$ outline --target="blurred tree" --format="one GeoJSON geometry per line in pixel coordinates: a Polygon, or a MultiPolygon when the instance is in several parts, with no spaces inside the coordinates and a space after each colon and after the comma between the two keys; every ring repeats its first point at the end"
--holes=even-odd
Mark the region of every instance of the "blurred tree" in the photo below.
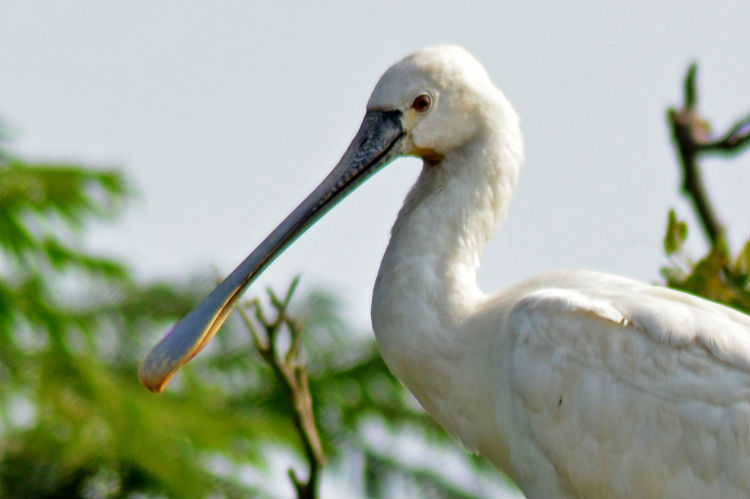
{"type": "MultiPolygon", "coordinates": [[[[209,278],[177,283],[138,283],[123,263],[82,250],[80,237],[93,221],[107,222],[120,210],[131,191],[123,177],[115,171],[63,164],[33,163],[14,156],[0,142],[0,342],[0,497],[216,497],[279,496],[279,490],[295,491],[287,479],[281,484],[267,480],[274,467],[268,456],[281,454],[303,463],[305,454],[295,430],[292,405],[269,364],[262,362],[247,331],[235,316],[207,351],[174,381],[169,391],[158,398],[142,389],[135,376],[139,360],[169,325],[184,315],[208,290],[209,278]]],[[[458,466],[494,485],[503,482],[487,462],[468,456],[428,418],[386,369],[377,352],[372,335],[351,335],[351,328],[341,321],[336,302],[327,293],[313,292],[291,304],[290,312],[301,329],[319,430],[332,475],[345,484],[336,487],[363,496],[382,497],[398,490],[401,494],[480,497],[492,489],[444,470],[444,465],[397,455],[382,439],[410,438],[423,441],[422,449],[439,449],[458,466]]]]}
{"type": "MultiPolygon", "coordinates": [[[[231,449],[234,438],[252,424],[262,428],[272,422],[243,411],[217,425],[208,396],[191,392],[191,404],[182,403],[176,395],[157,408],[132,376],[142,353],[141,332],[161,328],[194,306],[196,297],[176,286],[164,283],[136,284],[123,264],[79,250],[77,238],[92,219],[108,219],[121,205],[129,191],[121,174],[61,164],[31,163],[12,156],[4,148],[0,154],[0,261],[0,399],[0,494],[4,497],[119,497],[134,493],[177,496],[205,495],[217,489],[232,492],[234,483],[219,484],[203,466],[205,452],[231,449]]],[[[242,450],[243,457],[253,453],[242,450]]]]}

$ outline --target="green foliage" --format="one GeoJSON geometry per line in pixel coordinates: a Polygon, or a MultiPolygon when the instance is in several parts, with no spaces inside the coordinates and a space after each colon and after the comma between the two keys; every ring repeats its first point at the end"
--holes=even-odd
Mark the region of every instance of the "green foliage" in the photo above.
{"type": "Polygon", "coordinates": [[[687,224],[683,221],[678,221],[673,209],[670,209],[668,216],[668,222],[663,244],[666,254],[670,256],[680,251],[687,237],[687,224]]]}
{"type": "Polygon", "coordinates": [[[695,80],[696,80],[697,67],[697,63],[691,63],[684,80],[684,87],[683,91],[684,95],[684,107],[687,109],[695,109],[697,102],[697,92],[695,80]]]}
{"type": "MultiPolygon", "coordinates": [[[[119,172],[70,165],[27,162],[0,148],[0,342],[0,497],[254,497],[278,495],[279,486],[265,478],[271,470],[266,460],[270,450],[280,448],[302,460],[302,448],[295,431],[290,403],[267,364],[260,359],[245,328],[234,316],[203,354],[177,376],[166,393],[156,397],[137,384],[137,364],[151,345],[206,294],[212,282],[206,278],[183,282],[135,282],[124,263],[82,250],[79,237],[94,224],[111,221],[133,191],[119,172]],[[256,471],[249,477],[240,472],[248,468],[256,471]]],[[[313,292],[291,303],[291,314],[304,324],[303,345],[319,429],[330,469],[345,468],[353,458],[361,463],[362,496],[383,497],[405,483],[421,494],[449,491],[455,497],[481,496],[481,488],[456,485],[451,478],[420,463],[382,452],[365,430],[375,422],[396,435],[417,435],[429,446],[453,450],[467,468],[502,483],[488,462],[467,455],[427,416],[388,372],[378,354],[371,334],[352,335],[351,327],[342,321],[338,303],[327,293],[313,292]]],[[[291,482],[282,484],[291,492],[291,482]]]]}
{"type": "Polygon", "coordinates": [[[156,399],[141,388],[133,374],[144,349],[143,332],[156,333],[190,309],[197,300],[195,295],[180,290],[192,288],[165,283],[135,284],[123,263],[80,250],[77,237],[94,219],[107,220],[120,208],[130,189],[117,171],[101,171],[69,165],[29,163],[2,151],[0,162],[0,342],[0,470],[0,494],[4,497],[118,497],[133,494],[180,496],[219,494],[228,496],[252,494],[253,488],[215,477],[203,464],[208,453],[237,449],[234,456],[253,457],[253,452],[239,451],[236,443],[250,427],[270,435],[282,433],[285,426],[244,409],[217,423],[211,397],[193,393],[156,399]]]}
{"type": "Polygon", "coordinates": [[[736,257],[732,259],[726,238],[725,229],[719,220],[704,187],[698,159],[708,154],[737,154],[745,151],[750,143],[750,115],[738,121],[725,133],[718,138],[712,138],[710,124],[697,113],[698,95],[696,80],[697,65],[693,63],[689,68],[684,79],[683,90],[683,110],[669,109],[667,114],[682,174],[681,192],[690,200],[696,216],[702,227],[710,247],[707,253],[696,262],[691,259],[683,247],[688,233],[687,223],[678,220],[673,210],[670,209],[664,241],[664,249],[672,265],[661,270],[668,286],[695,294],[736,308],[750,314],[750,240],[746,242],[736,257]]]}
{"type": "Polygon", "coordinates": [[[732,258],[724,237],[719,238],[716,244],[711,247],[707,253],[696,262],[689,257],[683,245],[687,237],[688,229],[686,222],[678,220],[673,210],[670,210],[664,240],[664,249],[670,260],[671,265],[660,270],[666,281],[667,286],[692,293],[733,307],[746,313],[750,313],[750,239],[746,242],[736,257],[732,258]]]}

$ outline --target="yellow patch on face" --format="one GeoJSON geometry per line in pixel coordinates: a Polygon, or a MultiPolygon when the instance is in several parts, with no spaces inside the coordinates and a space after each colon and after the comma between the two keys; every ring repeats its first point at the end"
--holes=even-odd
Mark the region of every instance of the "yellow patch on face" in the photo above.
{"type": "Polygon", "coordinates": [[[409,153],[422,158],[426,161],[430,163],[437,163],[443,160],[444,156],[432,149],[427,148],[416,147],[409,153]]]}

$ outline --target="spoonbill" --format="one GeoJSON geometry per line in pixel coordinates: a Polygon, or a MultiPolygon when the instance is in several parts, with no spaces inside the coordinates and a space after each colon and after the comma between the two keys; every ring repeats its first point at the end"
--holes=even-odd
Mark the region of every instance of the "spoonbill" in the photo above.
{"type": "Polygon", "coordinates": [[[491,296],[478,289],[475,276],[481,250],[505,216],[524,155],[518,116],[480,63],[463,48],[446,46],[421,50],[397,62],[384,73],[372,92],[361,127],[337,165],[319,186],[211,293],[152,350],[138,370],[141,383],[159,393],[176,370],[202,349],[224,322],[243,290],[282,250],[344,196],[394,158],[405,155],[421,156],[424,165],[398,216],[376,280],[372,303],[372,321],[379,348],[388,367],[408,388],[435,420],[473,452],[481,453],[515,481],[528,497],[750,497],[750,316],[694,296],[617,276],[589,271],[563,271],[533,278],[491,296]]]}

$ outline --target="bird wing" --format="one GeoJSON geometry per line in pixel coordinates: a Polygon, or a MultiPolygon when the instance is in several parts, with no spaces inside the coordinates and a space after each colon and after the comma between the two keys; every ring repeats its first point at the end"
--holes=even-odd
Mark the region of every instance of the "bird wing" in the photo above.
{"type": "Polygon", "coordinates": [[[689,497],[749,496],[750,492],[750,317],[730,309],[683,293],[611,276],[581,273],[554,277],[546,286],[532,284],[511,307],[509,376],[514,420],[519,433],[518,442],[529,440],[534,445],[518,445],[511,458],[521,469],[519,475],[540,484],[539,472],[558,477],[557,490],[565,490],[574,496],[689,497]]]}

